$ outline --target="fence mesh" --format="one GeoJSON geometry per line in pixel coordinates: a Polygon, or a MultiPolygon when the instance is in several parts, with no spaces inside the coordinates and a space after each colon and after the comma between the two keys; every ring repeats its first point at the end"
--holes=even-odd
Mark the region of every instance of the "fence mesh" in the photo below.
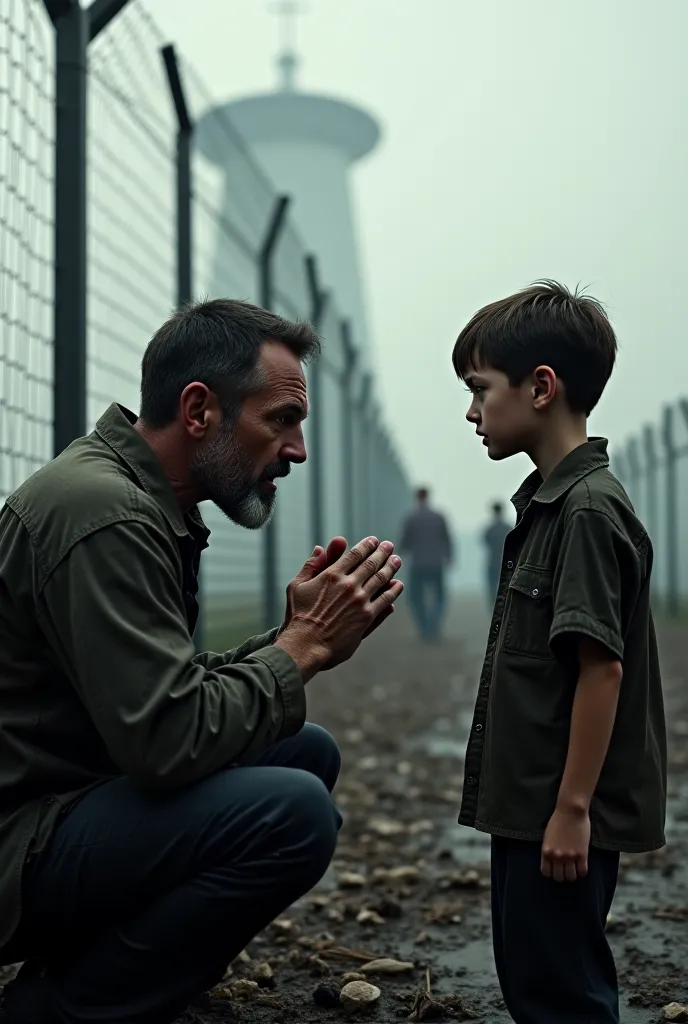
{"type": "MultiPolygon", "coordinates": [[[[140,0],[132,0],[89,47],[87,82],[88,110],[87,163],[87,422],[90,430],[107,405],[115,400],[135,411],[138,407],[140,359],[151,336],[175,307],[177,283],[176,119],[161,51],[168,41],[140,0]]],[[[5,0],[0,11],[0,492],[5,495],[52,455],[55,87],[55,30],[41,0],[5,0]]],[[[195,296],[227,296],[261,303],[258,254],[279,195],[224,112],[216,104],[181,51],[177,54],[195,139],[192,169],[192,265],[195,296]]],[[[373,532],[393,537],[408,502],[408,485],[367,397],[372,393],[357,374],[351,383],[352,409],[348,406],[342,317],[346,315],[331,295],[322,327],[324,354],[320,365],[321,415],[306,422],[306,443],[317,429],[322,442],[322,506],[326,541],[347,529],[349,500],[355,511],[353,525],[358,536],[373,532]]],[[[202,509],[212,532],[202,578],[206,639],[213,647],[262,625],[264,532],[243,531],[211,505],[202,509]]],[[[282,591],[313,548],[313,470],[309,462],[281,482],[276,520],[277,584],[282,591]]],[[[272,309],[291,319],[308,320],[311,306],[305,262],[307,250],[288,218],[275,250],[272,309]]]]}
{"type": "Polygon", "coordinates": [[[52,26],[40,0],[5,0],[0,9],[0,495],[4,497],[52,455],[52,386],[53,248],[54,52],[52,26]]]}

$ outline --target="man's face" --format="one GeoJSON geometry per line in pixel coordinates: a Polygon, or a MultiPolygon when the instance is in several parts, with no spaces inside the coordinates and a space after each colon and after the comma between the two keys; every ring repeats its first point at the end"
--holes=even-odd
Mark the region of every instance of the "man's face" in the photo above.
{"type": "Polygon", "coordinates": [[[472,367],[464,380],[473,397],[466,418],[476,429],[491,459],[500,460],[528,450],[532,440],[536,419],[533,407],[532,382],[528,379],[519,386],[512,386],[504,372],[485,367],[472,367]]]}
{"type": "Polygon", "coordinates": [[[274,481],[290,473],[291,463],[305,463],[306,453],[302,424],[308,410],[305,378],[299,359],[282,343],[268,341],[263,346],[258,366],[263,378],[260,388],[245,399],[237,421],[224,420],[215,433],[197,452],[192,461],[192,469],[202,490],[233,522],[250,529],[258,529],[268,522],[274,509],[277,486],[274,481]]]}

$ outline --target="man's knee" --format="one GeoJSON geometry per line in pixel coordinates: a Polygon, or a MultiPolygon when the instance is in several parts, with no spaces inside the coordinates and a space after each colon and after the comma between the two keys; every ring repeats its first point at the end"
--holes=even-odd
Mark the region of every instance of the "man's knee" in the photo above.
{"type": "Polygon", "coordinates": [[[306,723],[298,734],[298,738],[303,745],[306,756],[303,766],[309,770],[317,769],[314,773],[323,781],[327,789],[331,792],[336,784],[341,768],[341,756],[337,743],[329,732],[320,726],[312,723],[306,723]]]}
{"type": "Polygon", "coordinates": [[[281,831],[291,849],[297,854],[296,860],[301,862],[317,877],[313,883],[325,872],[335,851],[338,834],[342,820],[325,783],[310,772],[298,769],[287,769],[283,771],[281,791],[277,796],[279,817],[282,824],[281,831]]]}

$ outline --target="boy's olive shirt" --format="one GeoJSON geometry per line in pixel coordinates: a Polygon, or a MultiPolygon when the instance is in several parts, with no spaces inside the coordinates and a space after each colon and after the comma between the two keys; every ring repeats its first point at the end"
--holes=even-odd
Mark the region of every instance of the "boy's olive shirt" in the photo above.
{"type": "Polygon", "coordinates": [[[27,856],[45,848],[64,808],[91,788],[123,773],[148,790],[163,793],[185,787],[232,763],[252,760],[271,744],[300,730],[305,718],[305,693],[300,673],[287,652],[272,645],[277,631],[253,638],[234,651],[196,655],[191,635],[197,619],[198,563],[209,534],[196,507],[183,515],[174,492],[154,452],[133,428],[134,415],[113,404],[90,435],[77,441],[18,488],[0,512],[0,949],[7,944],[19,921],[22,872],[27,856]]]}
{"type": "Polygon", "coordinates": [[[571,452],[544,482],[538,472],[531,473],[513,499],[518,523],[506,539],[499,586],[466,754],[460,823],[497,835],[526,840],[541,840],[555,806],[568,751],[572,706],[578,678],[577,639],[581,634],[598,640],[624,668],[612,737],[590,808],[593,846],[632,853],[663,847],[666,800],[666,730],[658,654],[650,604],[651,542],[622,487],[608,469],[607,440],[595,437],[571,452]]]}

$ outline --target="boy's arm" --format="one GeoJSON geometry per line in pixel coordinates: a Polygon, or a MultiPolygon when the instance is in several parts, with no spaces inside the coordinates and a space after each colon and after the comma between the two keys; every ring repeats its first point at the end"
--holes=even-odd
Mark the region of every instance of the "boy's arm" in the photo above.
{"type": "Polygon", "coordinates": [[[554,652],[564,663],[573,661],[578,675],[572,710],[568,752],[556,805],[545,834],[542,851],[542,873],[559,881],[572,881],[587,873],[587,861],[590,838],[590,806],[606,756],[613,729],[623,672],[624,634],[624,606],[633,606],[639,589],[641,576],[638,555],[632,543],[604,512],[586,509],[572,513],[564,531],[554,579],[554,611],[550,640],[554,652]]]}
{"type": "Polygon", "coordinates": [[[587,874],[587,863],[590,838],[590,805],[606,756],[613,729],[623,672],[621,660],[611,657],[603,644],[582,635],[578,643],[579,674],[572,710],[568,752],[555,810],[549,822],[542,847],[541,871],[544,875],[558,881],[573,881],[587,874]]]}

